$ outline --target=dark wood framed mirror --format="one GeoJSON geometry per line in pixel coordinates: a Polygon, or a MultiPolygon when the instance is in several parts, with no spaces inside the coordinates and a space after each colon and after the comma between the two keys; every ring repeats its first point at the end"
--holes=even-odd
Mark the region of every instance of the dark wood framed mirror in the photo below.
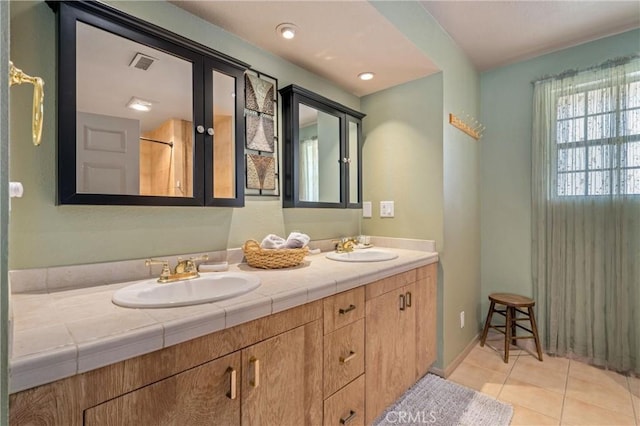
{"type": "Polygon", "coordinates": [[[279,90],[282,96],[284,137],[283,154],[284,162],[283,207],[362,208],[362,126],[361,121],[366,115],[295,85],[291,85],[279,90]]]}
{"type": "Polygon", "coordinates": [[[249,65],[180,36],[97,2],[66,2],[48,2],[58,15],[58,204],[167,205],[176,206],[244,206],[244,73],[249,65]]]}

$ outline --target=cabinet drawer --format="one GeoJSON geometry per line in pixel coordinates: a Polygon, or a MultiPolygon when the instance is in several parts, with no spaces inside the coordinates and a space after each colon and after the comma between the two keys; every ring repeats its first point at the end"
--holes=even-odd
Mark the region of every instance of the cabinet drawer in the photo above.
{"type": "Polygon", "coordinates": [[[361,376],[324,401],[324,426],[362,426],[365,424],[364,411],[364,403],[365,375],[361,376]]]}
{"type": "Polygon", "coordinates": [[[364,372],[364,319],[361,319],[356,322],[340,329],[324,337],[324,394],[325,398],[332,394],[364,372]]]}
{"type": "Polygon", "coordinates": [[[360,287],[329,297],[324,300],[324,335],[328,334],[359,319],[364,317],[365,308],[364,299],[364,287],[360,287]]]}

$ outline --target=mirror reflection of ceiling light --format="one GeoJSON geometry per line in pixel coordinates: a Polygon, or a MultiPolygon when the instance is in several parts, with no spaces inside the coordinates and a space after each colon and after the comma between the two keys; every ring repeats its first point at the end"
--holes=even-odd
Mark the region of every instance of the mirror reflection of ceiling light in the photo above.
{"type": "Polygon", "coordinates": [[[374,73],[370,72],[363,72],[358,75],[358,78],[365,81],[370,80],[374,78],[374,73]]]}
{"type": "Polygon", "coordinates": [[[286,39],[293,39],[295,36],[296,32],[296,28],[295,24],[287,23],[280,23],[276,28],[276,32],[282,37],[286,39]]]}
{"type": "Polygon", "coordinates": [[[146,112],[150,111],[152,106],[152,102],[141,99],[136,97],[132,97],[126,105],[127,107],[134,110],[146,112]]]}

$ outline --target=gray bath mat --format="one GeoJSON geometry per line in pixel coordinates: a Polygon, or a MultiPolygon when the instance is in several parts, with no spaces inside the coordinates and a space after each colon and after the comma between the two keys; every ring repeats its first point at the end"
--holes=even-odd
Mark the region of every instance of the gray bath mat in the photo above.
{"type": "Polygon", "coordinates": [[[436,376],[431,374],[427,374],[405,393],[395,404],[390,407],[375,420],[374,425],[378,426],[403,425],[419,425],[456,426],[460,425],[471,426],[494,426],[509,425],[514,409],[509,405],[498,401],[488,396],[436,376]]]}

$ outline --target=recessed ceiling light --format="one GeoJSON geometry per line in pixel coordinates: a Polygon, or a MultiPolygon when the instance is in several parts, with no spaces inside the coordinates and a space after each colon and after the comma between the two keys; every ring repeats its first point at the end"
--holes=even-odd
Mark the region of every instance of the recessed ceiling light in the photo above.
{"type": "Polygon", "coordinates": [[[358,75],[358,78],[365,81],[370,80],[374,78],[374,73],[370,72],[363,72],[358,75]]]}
{"type": "Polygon", "coordinates": [[[150,111],[152,106],[152,102],[141,99],[136,97],[132,97],[126,105],[129,108],[134,110],[146,112],[150,111]]]}
{"type": "Polygon", "coordinates": [[[295,24],[289,23],[280,23],[276,28],[276,32],[282,37],[286,39],[292,39],[295,37],[297,26],[296,28],[295,24]]]}

